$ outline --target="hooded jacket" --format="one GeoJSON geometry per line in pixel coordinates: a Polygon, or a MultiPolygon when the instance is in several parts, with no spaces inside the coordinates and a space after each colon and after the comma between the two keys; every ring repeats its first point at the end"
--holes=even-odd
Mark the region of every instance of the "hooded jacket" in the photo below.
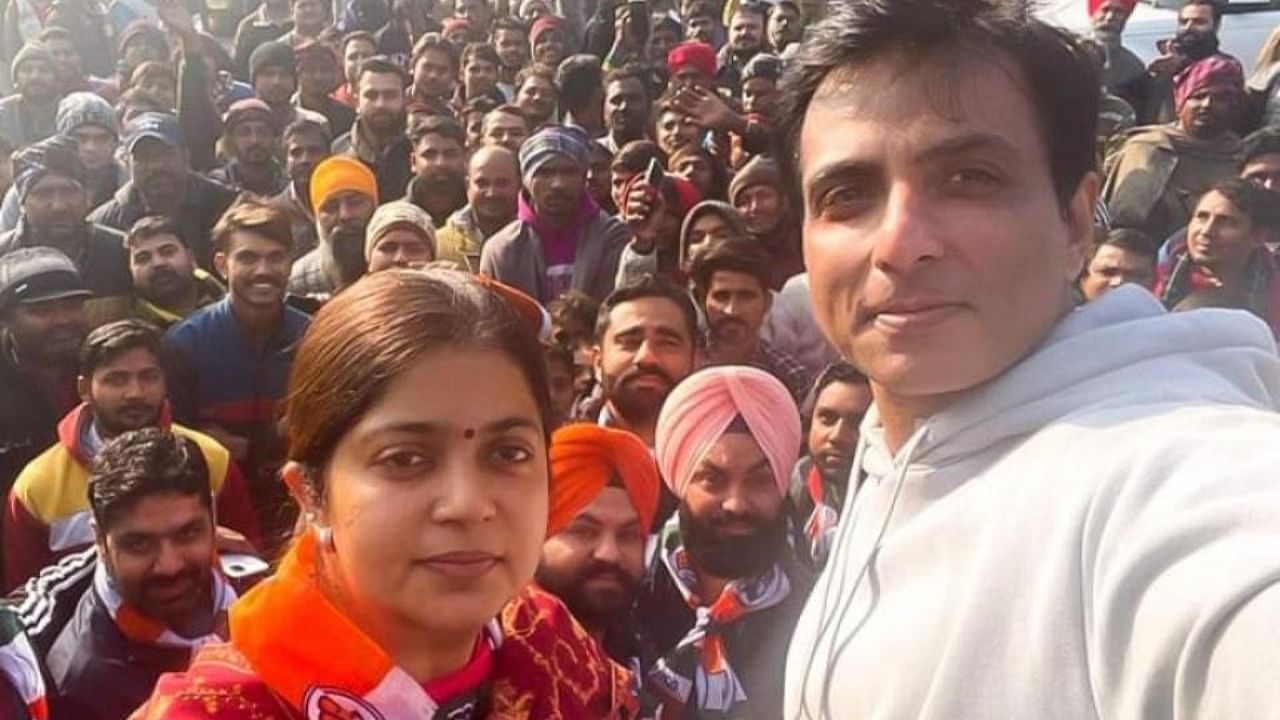
{"type": "Polygon", "coordinates": [[[1026,359],[922,423],[896,454],[888,449],[876,409],[864,419],[854,467],[863,482],[836,535],[832,556],[798,624],[787,663],[786,718],[938,718],[1243,718],[1273,716],[1280,699],[1273,672],[1280,598],[1280,486],[1275,483],[1280,431],[1280,361],[1267,326],[1244,312],[1212,310],[1167,315],[1150,293],[1127,285],[1069,314],[1026,359]]]}

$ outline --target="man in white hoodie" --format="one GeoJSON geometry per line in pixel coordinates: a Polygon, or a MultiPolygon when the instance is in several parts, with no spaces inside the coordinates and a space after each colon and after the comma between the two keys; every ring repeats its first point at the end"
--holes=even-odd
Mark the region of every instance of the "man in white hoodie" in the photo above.
{"type": "Polygon", "coordinates": [[[894,0],[830,5],[829,19],[809,32],[787,81],[784,126],[803,207],[804,248],[818,322],[840,352],[870,378],[875,404],[863,423],[850,487],[859,488],[837,531],[831,558],[797,626],[786,665],[785,719],[1271,718],[1280,706],[1274,649],[1280,646],[1280,419],[1280,362],[1266,325],[1241,312],[1207,311],[1170,315],[1142,288],[1123,287],[1076,309],[1071,287],[1082,266],[1099,185],[1092,151],[1099,74],[1073,39],[993,0],[894,0]]]}

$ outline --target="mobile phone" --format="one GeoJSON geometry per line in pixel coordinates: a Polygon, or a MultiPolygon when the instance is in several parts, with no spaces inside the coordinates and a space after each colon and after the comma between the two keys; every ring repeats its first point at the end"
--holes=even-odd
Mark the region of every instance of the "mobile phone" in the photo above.
{"type": "Polygon", "coordinates": [[[665,175],[662,167],[657,158],[652,158],[646,171],[645,176],[646,183],[656,191],[660,190],[660,185],[665,175]]]}
{"type": "Polygon", "coordinates": [[[220,566],[224,575],[234,580],[242,579],[259,575],[263,575],[269,572],[270,566],[263,560],[253,555],[245,554],[224,554],[219,556],[220,566]]]}
{"type": "Polygon", "coordinates": [[[629,13],[629,21],[631,25],[631,33],[634,39],[639,42],[647,42],[650,28],[649,6],[647,0],[629,0],[627,4],[629,13]]]}

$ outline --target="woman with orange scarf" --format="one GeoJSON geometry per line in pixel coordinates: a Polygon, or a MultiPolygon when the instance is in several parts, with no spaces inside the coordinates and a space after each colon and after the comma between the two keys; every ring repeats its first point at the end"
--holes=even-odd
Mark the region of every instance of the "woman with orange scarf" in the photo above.
{"type": "Polygon", "coordinates": [[[484,718],[632,718],[635,706],[628,673],[610,662],[556,599],[530,586],[547,523],[550,408],[544,360],[534,327],[512,290],[450,271],[390,270],[358,281],[323,307],[297,352],[286,410],[290,461],[283,474],[307,519],[307,528],[273,575],[230,610],[230,643],[206,647],[185,674],[164,676],[136,719],[385,720],[484,718]]]}

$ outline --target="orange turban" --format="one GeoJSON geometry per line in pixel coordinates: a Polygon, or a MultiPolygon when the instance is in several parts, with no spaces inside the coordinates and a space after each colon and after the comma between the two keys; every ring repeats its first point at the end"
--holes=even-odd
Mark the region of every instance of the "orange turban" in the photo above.
{"type": "Polygon", "coordinates": [[[378,196],[378,187],[375,175],[363,162],[353,157],[342,155],[334,155],[324,160],[316,166],[312,173],[309,190],[312,206],[317,212],[328,198],[337,193],[347,191],[355,191],[370,196],[376,203],[378,196]]]}
{"type": "Polygon", "coordinates": [[[564,426],[553,434],[550,450],[551,484],[547,536],[551,537],[563,531],[584,508],[594,501],[615,475],[619,477],[639,517],[642,528],[648,533],[658,508],[660,480],[655,462],[647,447],[632,433],[585,423],[564,426]]]}

